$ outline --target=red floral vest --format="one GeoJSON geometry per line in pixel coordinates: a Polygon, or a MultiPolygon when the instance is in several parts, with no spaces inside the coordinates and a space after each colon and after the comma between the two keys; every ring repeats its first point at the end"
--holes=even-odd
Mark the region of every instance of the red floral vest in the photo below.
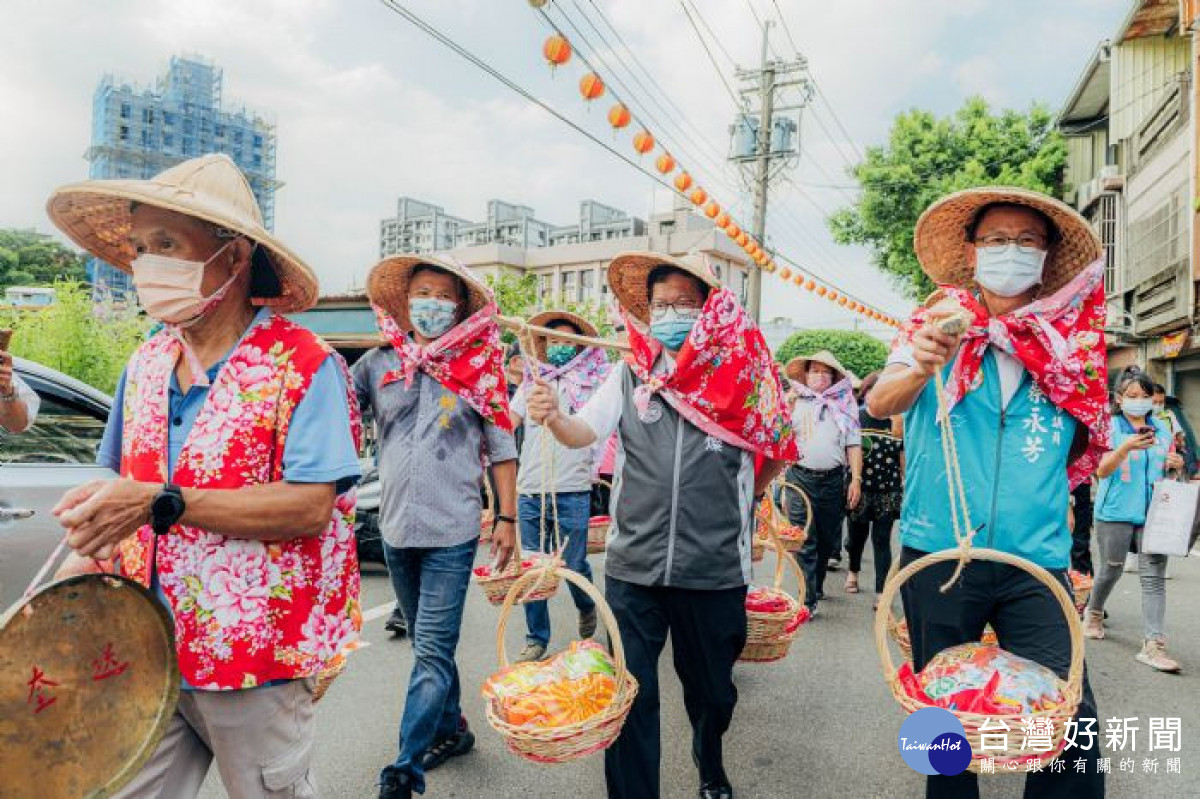
{"type": "MultiPolygon", "coordinates": [[[[316,674],[356,637],[362,621],[359,603],[360,583],[353,530],[356,493],[352,490],[337,497],[329,527],[321,536],[265,542],[231,538],[180,524],[158,539],[147,525],[121,544],[121,572],[149,587],[153,557],[159,581],[173,613],[180,673],[192,686],[205,689],[236,689],[316,674]]],[[[272,315],[255,326],[222,366],[186,440],[172,478],[181,487],[231,489],[282,481],[284,447],[292,415],[326,357],[333,357],[346,375],[352,434],[357,448],[361,438],[361,423],[344,360],[315,335],[283,317],[272,315]]],[[[121,474],[145,482],[165,483],[170,379],[181,352],[177,340],[161,333],[143,344],[131,359],[126,378],[121,474]]]]}

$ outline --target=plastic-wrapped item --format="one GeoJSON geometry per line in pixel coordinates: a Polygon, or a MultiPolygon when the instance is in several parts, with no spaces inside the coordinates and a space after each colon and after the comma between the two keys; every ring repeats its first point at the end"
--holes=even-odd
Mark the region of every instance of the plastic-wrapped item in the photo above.
{"type": "MultiPolygon", "coordinates": [[[[547,555],[531,555],[523,558],[520,562],[520,572],[539,567],[544,567],[549,565],[553,562],[553,558],[547,555]]],[[[490,565],[481,565],[473,569],[473,573],[476,577],[483,578],[493,577],[493,570],[490,565]]],[[[511,563],[506,570],[510,572],[515,571],[511,563]]],[[[496,574],[502,574],[505,572],[500,572],[496,574]]]]}
{"type": "Polygon", "coordinates": [[[753,588],[748,591],[745,604],[747,611],[763,613],[779,613],[789,609],[789,601],[780,592],[762,588],[753,588]]]}
{"type": "Polygon", "coordinates": [[[505,668],[488,679],[482,689],[483,696],[491,702],[498,715],[510,724],[521,726],[558,727],[579,723],[602,711],[613,701],[616,689],[615,669],[609,654],[595,641],[575,641],[565,651],[545,661],[522,663],[505,668]]]}
{"type": "Polygon", "coordinates": [[[1044,712],[1063,703],[1056,674],[1044,666],[991,645],[968,643],[949,648],[935,655],[918,675],[913,675],[910,664],[901,665],[898,676],[907,693],[924,702],[949,709],[991,715],[1044,712]]]}

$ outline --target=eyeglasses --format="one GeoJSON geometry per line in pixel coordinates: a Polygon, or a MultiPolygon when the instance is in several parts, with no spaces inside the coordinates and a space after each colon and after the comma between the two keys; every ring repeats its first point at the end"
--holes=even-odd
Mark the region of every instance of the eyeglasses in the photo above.
{"type": "Polygon", "coordinates": [[[1015,237],[1011,237],[998,234],[977,238],[974,243],[987,248],[1000,247],[1005,247],[1015,243],[1019,249],[1026,252],[1036,251],[1045,249],[1047,242],[1045,237],[1031,233],[1023,233],[1015,237]]]}
{"type": "Polygon", "coordinates": [[[701,306],[697,303],[691,300],[679,300],[674,303],[654,302],[650,303],[650,309],[652,313],[664,313],[668,310],[672,310],[677,314],[690,312],[698,310],[701,306]]]}

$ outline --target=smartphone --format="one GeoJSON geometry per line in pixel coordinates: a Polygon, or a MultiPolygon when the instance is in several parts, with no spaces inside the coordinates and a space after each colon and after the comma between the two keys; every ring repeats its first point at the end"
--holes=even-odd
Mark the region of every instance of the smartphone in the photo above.
{"type": "Polygon", "coordinates": [[[0,350],[7,351],[12,337],[13,331],[10,329],[0,329],[0,350]]]}
{"type": "Polygon", "coordinates": [[[1137,428],[1136,434],[1139,436],[1151,435],[1155,435],[1156,429],[1152,426],[1144,425],[1137,428]]]}

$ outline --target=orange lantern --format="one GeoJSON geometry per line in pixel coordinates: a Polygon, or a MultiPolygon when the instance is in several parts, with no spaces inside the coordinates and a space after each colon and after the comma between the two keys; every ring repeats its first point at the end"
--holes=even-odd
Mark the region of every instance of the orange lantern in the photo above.
{"type": "Polygon", "coordinates": [[[804,283],[804,288],[809,291],[813,291],[815,287],[815,283],[810,279],[804,283]]]}
{"type": "Polygon", "coordinates": [[[677,190],[682,193],[687,191],[692,186],[692,179],[689,173],[685,171],[676,176],[674,183],[677,190]]]}
{"type": "Polygon", "coordinates": [[[735,238],[737,244],[744,247],[748,244],[749,238],[747,234],[742,230],[735,238]]]}
{"type": "Polygon", "coordinates": [[[566,63],[570,58],[572,54],[572,49],[569,43],[564,37],[557,35],[553,35],[546,40],[543,49],[543,53],[550,67],[553,69],[566,63]]]}
{"type": "Polygon", "coordinates": [[[647,131],[644,130],[635,135],[633,142],[633,147],[639,154],[643,155],[654,149],[655,141],[652,135],[647,131]]]}
{"type": "Polygon", "coordinates": [[[710,201],[707,205],[704,210],[705,215],[709,218],[712,219],[716,218],[720,212],[720,206],[714,201],[710,201]]]}
{"type": "Polygon", "coordinates": [[[722,212],[714,220],[717,227],[724,228],[731,222],[729,215],[724,212],[722,212]]]}
{"type": "Polygon", "coordinates": [[[673,157],[666,153],[662,153],[656,161],[656,168],[660,173],[665,175],[670,173],[675,169],[676,163],[673,157]]]}
{"type": "Polygon", "coordinates": [[[838,292],[835,290],[830,290],[827,295],[828,299],[832,301],[836,301],[838,297],[838,292]]]}
{"type": "Polygon", "coordinates": [[[827,293],[827,289],[823,286],[818,286],[817,291],[818,295],[824,297],[827,293]]]}
{"type": "Polygon", "coordinates": [[[802,285],[804,279],[801,274],[796,274],[793,278],[793,282],[798,286],[802,285]]]}
{"type": "Polygon", "coordinates": [[[701,188],[698,187],[692,191],[689,198],[692,203],[697,206],[703,205],[707,199],[707,193],[701,188]]]}
{"type": "Polygon", "coordinates": [[[614,131],[627,127],[630,123],[632,118],[629,109],[623,104],[617,103],[608,111],[608,121],[614,131]]]}
{"type": "Polygon", "coordinates": [[[785,268],[780,272],[780,277],[785,280],[791,279],[791,273],[789,269],[785,268]]]}
{"type": "Polygon", "coordinates": [[[725,230],[730,239],[736,239],[741,232],[740,227],[735,223],[731,221],[725,228],[725,230]]]}
{"type": "Polygon", "coordinates": [[[605,85],[602,79],[594,73],[587,73],[581,80],[579,86],[580,92],[584,99],[590,102],[602,96],[605,91],[605,85]]]}
{"type": "Polygon", "coordinates": [[[845,306],[849,303],[846,297],[842,296],[841,298],[840,296],[838,301],[840,305],[845,306]]]}

